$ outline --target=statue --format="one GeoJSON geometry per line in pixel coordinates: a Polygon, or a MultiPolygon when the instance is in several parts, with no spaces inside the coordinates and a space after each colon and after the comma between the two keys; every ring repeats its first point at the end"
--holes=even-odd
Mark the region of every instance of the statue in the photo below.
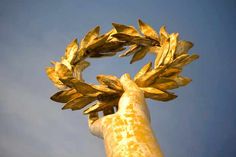
{"type": "Polygon", "coordinates": [[[169,34],[164,26],[161,27],[159,34],[150,26],[142,21],[138,20],[141,35],[134,27],[121,24],[113,23],[113,29],[103,35],[99,35],[99,25],[88,32],[78,45],[77,39],[75,39],[67,46],[65,53],[60,62],[52,62],[53,67],[47,67],[46,72],[49,78],[60,91],[54,94],[51,98],[55,102],[65,103],[62,109],[78,110],[87,107],[83,112],[88,118],[88,124],[92,134],[104,139],[106,153],[108,157],[126,157],[130,156],[139,157],[164,157],[160,147],[151,128],[150,117],[145,98],[161,101],[167,101],[175,99],[177,96],[169,90],[184,86],[191,82],[191,79],[180,75],[184,66],[197,59],[199,56],[195,54],[190,55],[188,52],[193,46],[191,42],[178,39],[179,33],[173,33],[169,34]],[[124,50],[129,49],[119,56],[124,57],[132,55],[131,64],[142,59],[151,51],[156,56],[154,66],[151,61],[142,67],[133,78],[128,74],[124,74],[120,79],[115,76],[109,75],[98,75],[97,79],[100,84],[96,85],[87,83],[82,79],[82,71],[90,65],[85,59],[89,57],[96,58],[114,56],[119,52],[124,50]],[[103,117],[98,117],[98,112],[103,112],[103,117]],[[86,107],[94,101],[94,105],[86,107]]]}

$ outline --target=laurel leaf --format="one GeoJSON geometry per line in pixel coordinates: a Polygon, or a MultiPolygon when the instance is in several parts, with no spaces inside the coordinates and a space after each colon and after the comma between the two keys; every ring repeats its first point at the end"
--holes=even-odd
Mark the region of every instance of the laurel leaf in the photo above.
{"type": "Polygon", "coordinates": [[[117,33],[116,29],[114,28],[112,28],[112,29],[103,35],[107,36],[108,35],[109,36],[107,40],[110,42],[121,42],[115,38],[112,37],[113,34],[117,33]]]}
{"type": "Polygon", "coordinates": [[[164,78],[163,77],[159,78],[152,84],[149,86],[162,90],[167,90],[174,89],[179,87],[176,81],[172,79],[168,78],[164,78]]]}
{"type": "Polygon", "coordinates": [[[146,38],[138,36],[132,36],[127,34],[121,33],[115,33],[117,34],[113,34],[112,36],[122,41],[125,41],[131,44],[135,44],[143,46],[152,46],[156,44],[157,43],[153,42],[153,40],[146,38]]]}
{"type": "Polygon", "coordinates": [[[47,67],[45,68],[46,72],[46,73],[51,81],[53,81],[53,83],[57,83],[56,84],[60,82],[62,84],[59,80],[59,78],[55,71],[55,68],[53,67],[47,67]]]}
{"type": "Polygon", "coordinates": [[[62,90],[66,89],[68,87],[66,86],[60,81],[58,76],[56,72],[55,73],[55,68],[53,67],[47,67],[46,69],[46,73],[49,78],[53,83],[56,87],[62,90]]]}
{"type": "Polygon", "coordinates": [[[182,41],[178,41],[177,48],[175,54],[179,56],[180,55],[185,53],[189,53],[187,52],[193,47],[193,43],[189,41],[180,40],[182,41]]]}
{"type": "Polygon", "coordinates": [[[118,33],[122,33],[133,36],[140,36],[139,32],[132,26],[129,26],[121,24],[116,23],[112,23],[113,27],[115,28],[118,33]]]}
{"type": "MultiPolygon", "coordinates": [[[[70,62],[63,56],[62,58],[61,56],[61,63],[65,65],[70,71],[72,70],[72,66],[70,62]]],[[[54,67],[56,65],[56,61],[55,63],[54,67]]]]}
{"type": "Polygon", "coordinates": [[[154,52],[152,53],[158,54],[160,52],[160,48],[162,47],[158,46],[150,46],[149,48],[149,52],[154,52]]]}
{"type": "Polygon", "coordinates": [[[159,39],[157,32],[149,25],[145,23],[140,19],[138,21],[140,30],[142,33],[143,34],[146,36],[158,41],[159,40],[158,37],[159,39]]]}
{"type": "Polygon", "coordinates": [[[178,85],[179,86],[184,86],[188,84],[193,80],[187,77],[179,76],[176,77],[173,77],[173,79],[178,85]]]}
{"type": "Polygon", "coordinates": [[[148,47],[153,46],[158,46],[159,44],[159,43],[152,39],[144,37],[140,37],[137,36],[133,37],[132,42],[133,43],[139,45],[148,47]]]}
{"type": "Polygon", "coordinates": [[[102,84],[107,85],[109,88],[120,91],[123,91],[122,85],[117,77],[110,75],[98,75],[97,78],[98,82],[102,84]]]}
{"type": "Polygon", "coordinates": [[[147,87],[143,88],[139,88],[144,92],[144,96],[147,98],[150,98],[154,100],[165,101],[167,101],[175,99],[177,96],[171,93],[167,92],[165,92],[161,90],[151,87],[147,87]]]}
{"type": "Polygon", "coordinates": [[[188,64],[189,64],[193,61],[199,58],[199,55],[195,54],[191,54],[193,55],[190,55],[181,60],[178,64],[174,65],[174,67],[181,68],[187,65],[188,64]]]}
{"type": "Polygon", "coordinates": [[[140,77],[144,75],[150,70],[152,66],[152,62],[150,62],[146,64],[138,71],[139,72],[135,75],[134,80],[135,81],[140,78],[140,77]]]}
{"type": "Polygon", "coordinates": [[[71,40],[73,41],[67,45],[65,52],[65,58],[69,63],[73,63],[76,58],[77,53],[79,49],[79,46],[77,42],[77,39],[73,39],[75,40],[71,40]]]}
{"type": "Polygon", "coordinates": [[[136,78],[135,82],[139,87],[146,87],[150,85],[155,82],[155,81],[158,77],[164,68],[165,67],[159,67],[159,68],[151,70],[152,71],[149,71],[137,79],[136,78]]]}
{"type": "Polygon", "coordinates": [[[109,102],[114,100],[115,99],[119,98],[120,97],[122,93],[117,93],[113,94],[115,93],[111,94],[107,93],[101,93],[103,94],[99,94],[97,97],[97,101],[98,100],[102,102],[109,102]]]}
{"type": "Polygon", "coordinates": [[[77,79],[73,78],[68,78],[70,79],[62,79],[61,81],[68,86],[72,88],[74,88],[78,91],[77,92],[82,94],[83,95],[94,94],[98,92],[98,90],[92,87],[93,86],[86,83],[82,82],[77,79]]]}
{"type": "Polygon", "coordinates": [[[116,55],[117,52],[112,52],[110,53],[99,53],[95,54],[97,53],[90,55],[90,58],[95,58],[108,57],[116,55]]]}
{"type": "Polygon", "coordinates": [[[118,104],[119,99],[115,99],[109,102],[102,102],[98,101],[98,102],[87,109],[83,111],[85,112],[82,113],[86,114],[95,113],[93,112],[105,111],[105,113],[108,108],[108,110],[112,108],[111,107],[119,105],[118,104]]]}
{"type": "Polygon", "coordinates": [[[81,41],[80,44],[80,50],[84,48],[88,48],[86,47],[91,44],[95,38],[97,38],[99,34],[100,28],[101,27],[97,26],[96,27],[90,30],[81,41]]]}
{"type": "Polygon", "coordinates": [[[92,85],[92,87],[103,93],[113,94],[118,92],[117,91],[109,88],[108,87],[107,85],[92,85]]]}
{"type": "Polygon", "coordinates": [[[89,62],[82,60],[84,61],[81,61],[75,65],[73,72],[74,71],[75,78],[76,78],[82,82],[84,82],[84,80],[82,76],[82,73],[84,70],[85,69],[91,64],[89,62]]]}
{"type": "Polygon", "coordinates": [[[86,56],[87,54],[87,50],[84,48],[80,49],[79,49],[76,57],[72,65],[76,65],[77,64],[83,60],[88,56],[86,56]]]}
{"type": "Polygon", "coordinates": [[[163,45],[165,41],[169,38],[169,34],[166,30],[166,27],[164,26],[163,25],[160,29],[160,33],[159,31],[160,37],[160,45],[163,45]]]}
{"type": "Polygon", "coordinates": [[[55,65],[55,70],[57,74],[60,79],[63,78],[61,79],[67,78],[71,78],[73,76],[72,71],[67,68],[67,66],[59,62],[58,61],[55,65]]]}
{"type": "Polygon", "coordinates": [[[187,54],[182,54],[180,55],[176,58],[174,60],[169,66],[171,67],[175,67],[183,61],[184,59],[189,57],[191,55],[187,54]]]}
{"type": "Polygon", "coordinates": [[[87,48],[88,51],[92,51],[97,48],[103,45],[103,43],[104,45],[107,40],[109,36],[110,35],[103,35],[99,37],[94,39],[87,48]]]}
{"type": "Polygon", "coordinates": [[[84,114],[90,114],[96,112],[98,112],[100,109],[100,111],[104,109],[106,105],[105,104],[105,103],[98,102],[95,104],[83,111],[84,114]]]}
{"type": "Polygon", "coordinates": [[[130,56],[132,54],[140,50],[142,48],[138,45],[131,45],[129,49],[122,54],[118,56],[121,57],[130,56]]]}
{"type": "Polygon", "coordinates": [[[170,67],[171,68],[167,68],[162,74],[159,75],[162,77],[169,77],[178,75],[182,70],[180,68],[170,67]]]}
{"type": "Polygon", "coordinates": [[[104,44],[99,47],[98,47],[95,49],[92,50],[96,53],[100,53],[98,54],[102,53],[117,52],[121,51],[125,49],[123,46],[124,46],[124,42],[116,41],[108,41],[110,42],[105,42],[104,44]]]}
{"type": "Polygon", "coordinates": [[[144,58],[148,52],[148,47],[140,47],[142,48],[138,51],[136,51],[131,60],[130,63],[131,64],[135,62],[144,58]]]}
{"type": "Polygon", "coordinates": [[[81,96],[81,97],[76,98],[70,101],[64,105],[62,109],[64,110],[65,109],[79,110],[86,106],[92,102],[96,100],[96,98],[94,97],[85,96],[81,96]]]}
{"type": "Polygon", "coordinates": [[[51,100],[62,103],[66,103],[71,100],[77,97],[80,97],[81,95],[80,93],[76,93],[78,92],[74,89],[68,89],[70,90],[60,91],[56,93],[52,96],[50,98],[51,100]]]}
{"type": "Polygon", "coordinates": [[[163,64],[163,62],[167,55],[169,51],[169,45],[170,47],[169,42],[170,41],[169,38],[168,38],[161,47],[159,52],[156,57],[155,62],[155,68],[156,68],[163,64]]]}
{"type": "Polygon", "coordinates": [[[169,50],[163,62],[165,64],[169,64],[173,62],[174,56],[176,50],[178,39],[179,34],[177,33],[174,33],[170,34],[170,35],[169,50]]]}

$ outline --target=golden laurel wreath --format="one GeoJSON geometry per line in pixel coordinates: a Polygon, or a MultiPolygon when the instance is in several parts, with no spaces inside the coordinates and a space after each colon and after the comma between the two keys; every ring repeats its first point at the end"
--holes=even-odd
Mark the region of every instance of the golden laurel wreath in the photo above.
{"type": "Polygon", "coordinates": [[[95,101],[97,102],[83,111],[84,114],[88,114],[101,111],[114,113],[114,107],[117,107],[120,98],[124,91],[119,80],[116,76],[108,75],[98,75],[97,79],[100,84],[96,85],[85,83],[82,77],[82,71],[90,65],[85,59],[89,57],[96,58],[101,57],[114,56],[118,52],[125,50],[128,47],[127,51],[119,56],[122,57],[133,55],[130,63],[133,63],[144,58],[147,53],[151,52],[156,54],[154,66],[152,66],[152,62],[148,63],[141,68],[133,78],[136,83],[144,93],[145,98],[149,98],[161,101],[167,101],[177,98],[175,94],[168,91],[169,90],[184,86],[191,82],[191,79],[180,75],[184,66],[197,59],[199,56],[195,54],[188,54],[189,49],[191,49],[193,45],[190,41],[178,40],[179,34],[177,33],[168,34],[164,25],[160,29],[159,34],[149,25],[140,20],[138,20],[139,27],[141,34],[132,26],[123,25],[123,24],[112,23],[114,28],[102,35],[99,35],[100,26],[98,26],[89,31],[78,45],[77,39],[74,39],[66,48],[65,53],[60,62],[52,62],[53,67],[47,67],[46,72],[53,84],[61,90],[53,95],[51,99],[56,102],[65,103],[62,109],[66,109],[79,110],[95,101]]]}

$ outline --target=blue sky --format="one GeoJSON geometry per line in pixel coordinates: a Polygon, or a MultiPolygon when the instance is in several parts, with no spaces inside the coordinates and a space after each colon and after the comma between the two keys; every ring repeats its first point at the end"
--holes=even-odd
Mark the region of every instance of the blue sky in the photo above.
{"type": "MultiPolygon", "coordinates": [[[[184,75],[190,77],[194,80],[189,86],[174,90],[179,96],[176,100],[165,103],[147,100],[151,111],[153,128],[166,157],[223,157],[234,157],[236,153],[236,113],[236,100],[235,89],[236,85],[235,62],[236,56],[235,47],[236,25],[236,3],[232,0],[221,1],[217,0],[168,0],[164,1],[140,0],[119,1],[115,0],[85,1],[54,0],[49,1],[43,0],[38,1],[32,0],[0,0],[0,7],[0,127],[0,157],[79,157],[105,156],[102,140],[95,137],[90,134],[87,127],[87,117],[83,116],[81,111],[62,111],[60,105],[48,99],[56,90],[45,75],[44,68],[49,65],[49,60],[58,60],[63,53],[67,44],[75,37],[79,39],[91,28],[97,25],[102,26],[102,32],[109,30],[112,22],[122,23],[137,26],[137,19],[140,18],[158,30],[162,25],[166,25],[169,32],[179,32],[181,39],[189,40],[196,44],[189,53],[198,53],[201,58],[184,69],[184,75]]],[[[148,56],[144,60],[129,66],[129,58],[121,59],[117,57],[96,60],[90,59],[92,66],[86,70],[84,75],[86,80],[91,83],[96,83],[95,76],[99,74],[112,74],[119,76],[126,72],[134,74],[143,64],[152,59],[152,56],[148,56]]]]}

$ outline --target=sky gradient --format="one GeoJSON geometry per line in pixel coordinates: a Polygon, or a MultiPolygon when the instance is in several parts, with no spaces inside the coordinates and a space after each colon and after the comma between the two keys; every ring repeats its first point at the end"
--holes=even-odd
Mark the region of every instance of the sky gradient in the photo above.
{"type": "MultiPolygon", "coordinates": [[[[86,1],[78,0],[71,1],[61,0],[40,1],[30,0],[0,0],[0,119],[0,157],[92,157],[96,156],[101,157],[105,156],[103,141],[89,133],[87,123],[87,117],[82,115],[82,111],[62,111],[60,104],[53,102],[49,98],[56,90],[47,77],[44,70],[51,60],[58,60],[64,53],[65,46],[74,38],[81,39],[88,30],[97,25],[101,26],[103,32],[109,31],[112,22],[120,23],[137,26],[137,20],[140,18],[158,30],[162,25],[166,25],[168,32],[179,32],[181,39],[192,41],[194,45],[190,52],[200,54],[200,59],[185,68],[184,75],[193,79],[192,83],[186,87],[175,90],[178,96],[176,100],[165,103],[147,100],[152,118],[152,125],[164,153],[166,157],[236,157],[236,97],[235,93],[236,83],[236,66],[235,62],[236,56],[235,47],[236,25],[236,3],[232,0],[181,0],[177,1],[173,0],[160,1],[156,0],[131,0],[127,1],[115,0],[86,1]]],[[[121,58],[116,57],[96,60],[90,59],[91,65],[84,73],[85,80],[90,83],[96,83],[95,76],[99,74],[113,74],[119,77],[126,71],[134,75],[141,66],[154,58],[150,55],[141,61],[129,66],[130,58],[121,58]]]]}

